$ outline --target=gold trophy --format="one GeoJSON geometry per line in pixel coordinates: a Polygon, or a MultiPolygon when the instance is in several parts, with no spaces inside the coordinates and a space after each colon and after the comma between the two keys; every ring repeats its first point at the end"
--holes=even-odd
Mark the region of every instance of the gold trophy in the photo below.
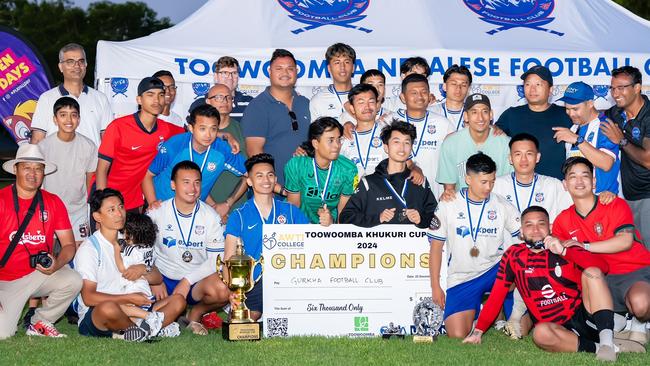
{"type": "Polygon", "coordinates": [[[222,335],[224,339],[232,341],[247,340],[259,340],[261,337],[261,322],[255,322],[250,317],[250,311],[245,304],[246,297],[245,293],[250,291],[262,276],[262,272],[257,279],[253,280],[253,275],[254,269],[258,264],[262,266],[263,272],[263,256],[257,262],[250,256],[244,254],[242,242],[238,238],[235,254],[227,260],[222,262],[220,254],[217,258],[217,268],[221,268],[224,263],[227,270],[227,275],[218,272],[224,282],[236,295],[235,299],[238,305],[231,309],[228,321],[223,323],[222,335]]]}

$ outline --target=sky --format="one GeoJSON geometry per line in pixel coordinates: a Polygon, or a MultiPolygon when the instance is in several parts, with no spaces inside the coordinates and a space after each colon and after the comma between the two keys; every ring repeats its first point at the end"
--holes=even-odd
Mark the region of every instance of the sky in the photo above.
{"type": "MultiPolygon", "coordinates": [[[[178,24],[179,23],[208,1],[209,0],[131,0],[134,1],[140,1],[146,3],[151,8],[157,12],[159,18],[164,17],[169,17],[174,24],[178,24]]],[[[89,4],[99,0],[72,0],[72,3],[79,7],[86,9],[89,4]]],[[[129,0],[111,0],[112,3],[124,3],[129,0]]]]}

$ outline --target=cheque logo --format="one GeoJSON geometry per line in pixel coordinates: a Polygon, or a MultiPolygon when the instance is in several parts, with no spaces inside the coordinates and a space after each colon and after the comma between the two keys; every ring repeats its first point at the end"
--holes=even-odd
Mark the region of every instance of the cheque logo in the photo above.
{"type": "Polygon", "coordinates": [[[269,236],[266,234],[264,234],[263,239],[263,246],[270,250],[276,247],[277,243],[276,234],[275,232],[270,236],[269,236]]]}
{"type": "Polygon", "coordinates": [[[470,10],[479,15],[481,21],[500,26],[485,33],[493,35],[499,32],[519,27],[523,27],[546,32],[562,37],[564,33],[541,27],[552,22],[556,18],[550,17],[554,9],[555,0],[463,0],[465,4],[470,10]]]}
{"type": "Polygon", "coordinates": [[[367,17],[361,14],[369,7],[370,0],[277,0],[284,10],[290,13],[289,17],[307,26],[290,31],[297,34],[327,25],[333,25],[353,29],[368,33],[373,30],[353,24],[367,17]]]}
{"type": "Polygon", "coordinates": [[[111,78],[110,81],[110,85],[113,93],[115,93],[111,96],[114,98],[118,95],[122,95],[122,96],[126,97],[126,93],[128,89],[129,84],[129,80],[127,78],[117,77],[115,78],[111,78]]]}
{"type": "Polygon", "coordinates": [[[369,329],[369,324],[368,317],[366,316],[356,316],[358,317],[354,317],[354,331],[359,332],[367,332],[369,329]]]}

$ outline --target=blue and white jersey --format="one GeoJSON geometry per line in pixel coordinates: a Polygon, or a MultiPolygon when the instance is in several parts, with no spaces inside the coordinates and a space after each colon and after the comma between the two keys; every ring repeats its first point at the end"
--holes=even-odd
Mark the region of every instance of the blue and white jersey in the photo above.
{"type": "Polygon", "coordinates": [[[518,236],[520,231],[520,218],[517,209],[500,195],[492,194],[485,200],[480,203],[467,198],[467,189],[462,189],[452,201],[440,201],[436,209],[436,216],[440,222],[439,228],[428,228],[427,233],[430,239],[446,242],[449,255],[447,286],[450,288],[478,277],[499,263],[502,255],[512,242],[512,238],[518,236]],[[469,254],[474,245],[479,251],[478,256],[474,257],[469,254]]]}
{"type": "Polygon", "coordinates": [[[149,171],[156,175],[153,179],[156,198],[162,201],[175,197],[170,185],[172,168],[179,162],[187,160],[195,162],[201,169],[202,175],[201,200],[205,201],[218,177],[225,169],[238,176],[245,175],[244,158],[240,155],[232,154],[229,144],[221,139],[216,139],[206,152],[200,153],[191,148],[192,134],[188,132],[171,137],[171,138],[163,143],[153,161],[149,167],[149,171]]]}
{"type": "Polygon", "coordinates": [[[388,157],[384,149],[382,141],[380,137],[381,131],[385,126],[384,122],[376,121],[372,129],[367,131],[353,131],[352,139],[343,139],[340,154],[346,157],[356,164],[360,177],[374,173],[376,167],[380,162],[388,157]]]}
{"type": "Polygon", "coordinates": [[[334,86],[330,84],[327,89],[321,90],[314,95],[310,100],[309,105],[312,122],[318,118],[326,116],[336,118],[338,119],[345,110],[343,106],[348,99],[348,95],[349,91],[340,92],[335,90],[334,86]]]}
{"type": "Polygon", "coordinates": [[[431,106],[429,110],[433,112],[443,116],[449,120],[456,127],[455,132],[464,128],[464,108],[457,110],[453,110],[448,108],[445,100],[442,101],[431,106]]]}
{"type": "Polygon", "coordinates": [[[187,278],[190,283],[194,283],[212,273],[216,272],[216,255],[224,251],[224,240],[223,229],[219,215],[211,207],[199,200],[193,213],[188,215],[177,212],[173,198],[163,202],[159,208],[151,210],[148,214],[157,226],[158,230],[153,256],[155,265],[165,277],[176,280],[187,278]]]}
{"type": "MultiPolygon", "coordinates": [[[[606,153],[614,158],[614,163],[608,172],[594,166],[595,188],[595,194],[605,191],[607,191],[618,194],[619,190],[619,182],[618,180],[620,169],[619,146],[611,141],[605,134],[600,131],[601,124],[607,119],[604,113],[600,113],[598,117],[587,124],[583,125],[574,125],[570,128],[573,132],[583,137],[585,141],[597,149],[606,153]]],[[[565,143],[567,158],[578,156],[585,157],[579,149],[580,148],[568,143],[565,143]]]]}
{"type": "MultiPolygon", "coordinates": [[[[240,207],[231,213],[226,226],[225,235],[229,235],[242,240],[243,248],[246,254],[258,260],[262,253],[263,240],[277,240],[274,238],[263,238],[263,224],[310,224],[309,220],[302,212],[299,208],[287,202],[274,199],[274,205],[268,217],[263,218],[255,203],[254,198],[251,198],[240,207]]],[[[258,276],[261,270],[259,266],[255,268],[254,277],[258,276]]]]}

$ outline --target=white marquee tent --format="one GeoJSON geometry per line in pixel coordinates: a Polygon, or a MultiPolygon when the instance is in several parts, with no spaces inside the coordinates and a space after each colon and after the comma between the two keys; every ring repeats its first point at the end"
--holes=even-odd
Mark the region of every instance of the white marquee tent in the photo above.
{"type": "Polygon", "coordinates": [[[399,94],[399,60],[416,55],[425,57],[432,65],[431,83],[436,96],[442,97],[438,87],[445,69],[453,63],[466,64],[474,74],[473,92],[481,92],[491,97],[498,113],[506,106],[523,102],[519,75],[535,64],[545,64],[555,76],[554,100],[569,82],[581,80],[594,85],[601,107],[609,105],[607,93],[611,69],[627,64],[640,68],[647,84],[650,73],[650,24],[609,0],[237,0],[212,0],[176,26],[138,39],[122,42],[99,41],[97,49],[96,80],[98,88],[109,95],[117,115],[133,111],[137,84],[140,79],[161,69],[170,70],[175,76],[180,89],[174,110],[183,115],[190,103],[204,93],[212,81],[211,64],[221,56],[229,55],[238,59],[241,65],[240,89],[254,95],[269,82],[265,74],[269,56],[276,47],[290,49],[299,61],[300,70],[299,91],[308,96],[329,83],[324,60],[325,49],[334,42],[343,42],[355,47],[358,56],[355,81],[364,70],[378,68],[387,74],[388,94],[399,94]]]}

